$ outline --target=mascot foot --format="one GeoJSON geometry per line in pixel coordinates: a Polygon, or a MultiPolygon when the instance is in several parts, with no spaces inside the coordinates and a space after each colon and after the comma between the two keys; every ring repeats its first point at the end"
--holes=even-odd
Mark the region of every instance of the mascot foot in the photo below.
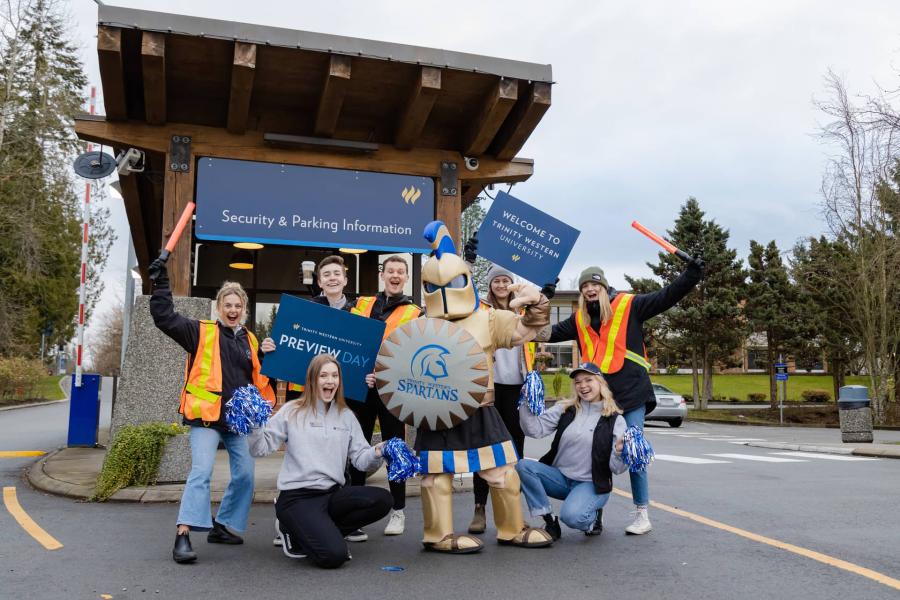
{"type": "Polygon", "coordinates": [[[474,537],[466,535],[448,534],[442,540],[432,543],[422,542],[426,550],[453,554],[465,554],[478,552],[484,547],[483,543],[478,539],[474,537]]]}
{"type": "Polygon", "coordinates": [[[517,535],[510,539],[498,539],[498,543],[502,545],[511,545],[528,548],[537,548],[549,546],[553,543],[553,539],[548,532],[543,529],[529,527],[525,526],[517,535]]]}

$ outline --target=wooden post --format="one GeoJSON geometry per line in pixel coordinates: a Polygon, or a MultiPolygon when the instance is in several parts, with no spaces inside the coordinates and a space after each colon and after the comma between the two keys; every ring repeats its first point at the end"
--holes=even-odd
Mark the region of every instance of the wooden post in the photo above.
{"type": "Polygon", "coordinates": [[[461,231],[461,217],[462,195],[461,185],[457,185],[455,196],[444,196],[442,192],[439,178],[435,180],[436,206],[436,219],[444,222],[461,255],[462,250],[461,231]]]}
{"type": "MultiPolygon", "coordinates": [[[[172,156],[167,152],[165,179],[163,195],[163,213],[162,226],[163,244],[168,239],[188,202],[194,199],[194,187],[195,165],[191,164],[191,170],[186,173],[170,171],[167,166],[172,163],[172,156]]],[[[192,246],[193,221],[191,221],[184,231],[168,261],[168,269],[173,296],[190,296],[191,280],[190,262],[192,246]]]]}

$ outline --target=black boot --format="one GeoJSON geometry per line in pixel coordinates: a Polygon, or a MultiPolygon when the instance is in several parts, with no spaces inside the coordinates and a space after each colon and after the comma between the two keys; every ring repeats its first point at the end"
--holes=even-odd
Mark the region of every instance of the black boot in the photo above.
{"type": "Polygon", "coordinates": [[[243,538],[231,532],[224,526],[214,520],[213,523],[213,528],[209,533],[207,539],[208,543],[217,543],[233,545],[238,545],[243,544],[243,538]]]}
{"type": "Polygon", "coordinates": [[[585,535],[590,536],[597,536],[601,534],[603,529],[603,525],[602,520],[603,508],[598,509],[596,518],[591,529],[585,532],[585,535]]]}
{"type": "Polygon", "coordinates": [[[543,516],[545,523],[544,529],[551,537],[555,541],[561,539],[561,530],[558,518],[550,513],[543,516]]]}
{"type": "Polygon", "coordinates": [[[188,533],[176,535],[175,543],[173,549],[173,560],[177,563],[184,564],[193,562],[198,558],[192,547],[188,533]]]}

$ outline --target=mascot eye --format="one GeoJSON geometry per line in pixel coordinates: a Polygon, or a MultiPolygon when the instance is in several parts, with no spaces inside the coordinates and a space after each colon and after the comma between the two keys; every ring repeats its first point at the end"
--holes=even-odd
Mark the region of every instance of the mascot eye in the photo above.
{"type": "Polygon", "coordinates": [[[466,275],[463,274],[456,277],[448,283],[446,287],[453,288],[463,288],[467,287],[468,280],[466,275]]]}
{"type": "Polygon", "coordinates": [[[428,282],[424,282],[423,281],[425,290],[427,293],[431,293],[435,292],[440,289],[441,286],[438,286],[432,283],[428,282]]]}

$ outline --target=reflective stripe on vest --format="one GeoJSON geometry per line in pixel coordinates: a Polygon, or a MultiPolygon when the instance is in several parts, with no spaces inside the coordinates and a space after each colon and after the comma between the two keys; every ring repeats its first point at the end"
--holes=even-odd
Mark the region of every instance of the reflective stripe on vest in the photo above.
{"type": "Polygon", "coordinates": [[[534,362],[536,351],[537,344],[533,342],[530,342],[523,345],[523,350],[526,368],[528,372],[534,370],[534,362]]]}
{"type": "MultiPolygon", "coordinates": [[[[388,318],[384,320],[386,326],[383,339],[390,335],[395,329],[405,323],[418,318],[421,313],[421,309],[413,303],[396,307],[388,318]]],[[[372,313],[376,297],[360,297],[357,301],[357,306],[351,311],[357,314],[370,318],[372,313]]]]}
{"type": "MultiPolygon", "coordinates": [[[[199,334],[198,347],[194,355],[194,361],[186,369],[186,380],[181,399],[181,413],[191,419],[201,419],[206,422],[214,422],[219,419],[221,404],[222,376],[218,326],[216,321],[199,321],[199,334]]],[[[249,330],[245,330],[249,344],[252,369],[252,381],[265,399],[274,404],[275,396],[267,377],[260,373],[261,365],[257,354],[259,345],[258,340],[249,330]]]]}
{"type": "Polygon", "coordinates": [[[295,383],[288,382],[288,391],[303,392],[304,390],[304,385],[295,383]]]}
{"type": "Polygon", "coordinates": [[[602,325],[599,334],[586,323],[582,311],[576,312],[576,320],[580,349],[583,361],[592,362],[598,365],[603,373],[616,373],[622,368],[625,359],[631,360],[649,371],[651,366],[648,360],[638,354],[627,349],[626,345],[627,337],[627,327],[633,294],[618,294],[611,304],[613,313],[612,318],[602,325]]]}

